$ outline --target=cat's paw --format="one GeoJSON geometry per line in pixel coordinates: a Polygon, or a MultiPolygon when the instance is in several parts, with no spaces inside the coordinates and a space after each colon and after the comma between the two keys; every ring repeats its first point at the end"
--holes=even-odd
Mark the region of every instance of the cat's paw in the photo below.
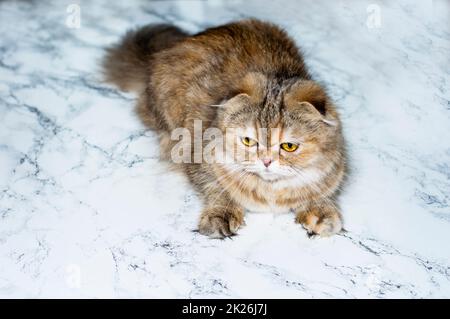
{"type": "Polygon", "coordinates": [[[236,235],[239,228],[244,225],[243,212],[238,209],[234,211],[230,209],[218,208],[211,209],[207,209],[202,213],[199,224],[199,232],[204,235],[208,236],[212,238],[219,238],[219,239],[236,235]]]}
{"type": "Polygon", "coordinates": [[[341,231],[343,226],[342,219],[341,215],[337,209],[331,206],[325,206],[327,207],[315,208],[311,209],[307,211],[303,211],[298,213],[296,217],[296,222],[301,224],[307,230],[308,236],[312,236],[317,235],[324,237],[331,236],[341,231]]]}

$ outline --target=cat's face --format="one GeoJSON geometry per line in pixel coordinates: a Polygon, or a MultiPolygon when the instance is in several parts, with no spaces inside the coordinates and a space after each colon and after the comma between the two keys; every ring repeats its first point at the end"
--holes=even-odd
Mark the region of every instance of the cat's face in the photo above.
{"type": "Polygon", "coordinates": [[[224,103],[220,113],[219,119],[222,129],[227,129],[226,140],[226,150],[229,160],[225,165],[228,170],[246,174],[253,174],[266,181],[294,180],[301,184],[308,184],[320,178],[339,156],[340,144],[339,124],[336,113],[322,89],[317,84],[310,81],[298,80],[292,80],[281,82],[270,81],[263,77],[252,75],[252,78],[246,80],[247,89],[224,103]]]}

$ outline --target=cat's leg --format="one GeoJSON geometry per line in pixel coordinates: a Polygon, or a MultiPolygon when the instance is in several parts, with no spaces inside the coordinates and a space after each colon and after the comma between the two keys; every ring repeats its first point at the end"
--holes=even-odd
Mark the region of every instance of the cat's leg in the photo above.
{"type": "Polygon", "coordinates": [[[220,238],[229,237],[235,235],[237,231],[244,223],[244,209],[226,196],[227,195],[222,195],[218,198],[209,198],[201,214],[199,224],[199,232],[204,235],[214,238],[220,238]]]}
{"type": "Polygon", "coordinates": [[[336,204],[330,199],[325,200],[308,205],[306,209],[298,209],[296,217],[296,223],[300,223],[307,231],[309,235],[319,235],[324,237],[333,235],[341,231],[343,226],[342,217],[336,204]]]}

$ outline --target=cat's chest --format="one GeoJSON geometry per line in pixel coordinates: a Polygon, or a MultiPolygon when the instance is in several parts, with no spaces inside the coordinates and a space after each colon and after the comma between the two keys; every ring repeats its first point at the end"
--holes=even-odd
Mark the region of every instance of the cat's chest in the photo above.
{"type": "Polygon", "coordinates": [[[256,212],[262,212],[283,213],[302,205],[301,197],[296,194],[295,190],[287,188],[279,188],[268,185],[251,185],[248,187],[243,187],[240,192],[235,192],[232,197],[241,205],[246,209],[256,212]]]}

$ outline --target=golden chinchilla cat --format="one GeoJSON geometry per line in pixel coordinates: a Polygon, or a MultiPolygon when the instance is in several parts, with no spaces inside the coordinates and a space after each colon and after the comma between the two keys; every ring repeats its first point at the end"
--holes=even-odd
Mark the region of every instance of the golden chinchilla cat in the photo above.
{"type": "MultiPolygon", "coordinates": [[[[160,134],[162,155],[171,160],[175,143],[172,132],[182,127],[195,135],[195,123],[202,122],[201,133],[212,127],[221,132],[226,160],[208,161],[183,161],[180,166],[205,203],[199,221],[199,233],[218,238],[234,235],[244,223],[244,210],[274,212],[295,211],[297,221],[311,234],[329,236],[342,230],[342,218],[336,203],[336,197],[345,172],[344,146],[339,117],[334,105],[320,85],[313,80],[307,71],[300,52],[288,35],[275,25],[255,20],[245,20],[209,29],[194,35],[189,35],[176,27],[165,25],[150,25],[128,33],[118,45],[109,49],[103,64],[106,80],[125,90],[135,91],[139,96],[137,112],[146,125],[160,134]]],[[[217,159],[220,152],[216,150],[211,153],[217,159]]]]}

